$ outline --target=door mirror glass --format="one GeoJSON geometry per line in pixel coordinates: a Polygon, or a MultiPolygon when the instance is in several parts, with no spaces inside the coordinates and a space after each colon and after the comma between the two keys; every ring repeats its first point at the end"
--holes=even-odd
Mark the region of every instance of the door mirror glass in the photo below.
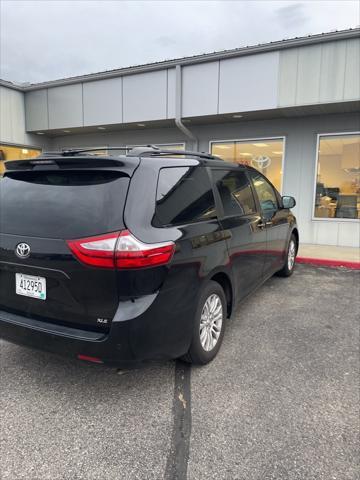
{"type": "Polygon", "coordinates": [[[295,207],[296,203],[296,201],[294,197],[290,196],[283,196],[282,199],[283,208],[286,209],[290,209],[295,207]]]}

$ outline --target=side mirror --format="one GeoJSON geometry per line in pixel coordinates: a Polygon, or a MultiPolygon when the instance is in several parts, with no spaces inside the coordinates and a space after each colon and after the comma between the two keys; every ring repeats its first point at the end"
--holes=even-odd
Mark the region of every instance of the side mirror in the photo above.
{"type": "Polygon", "coordinates": [[[283,196],[282,199],[282,204],[284,209],[290,209],[295,207],[296,203],[296,201],[294,197],[290,196],[283,196]]]}

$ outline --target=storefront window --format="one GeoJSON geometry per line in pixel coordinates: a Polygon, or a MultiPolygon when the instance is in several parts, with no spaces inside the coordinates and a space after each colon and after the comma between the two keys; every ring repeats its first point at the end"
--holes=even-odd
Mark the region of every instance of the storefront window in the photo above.
{"type": "Polygon", "coordinates": [[[258,170],[269,179],[271,183],[275,186],[278,191],[281,191],[282,179],[282,168],[284,149],[284,139],[281,138],[277,139],[269,139],[245,141],[212,142],[211,147],[211,153],[220,157],[224,160],[236,163],[250,165],[258,170]]]}
{"type": "Polygon", "coordinates": [[[319,143],[316,184],[315,205],[314,216],[317,218],[339,218],[356,219],[360,218],[360,133],[355,134],[339,135],[328,135],[320,136],[319,143]]]}
{"type": "Polygon", "coordinates": [[[5,169],[4,162],[7,161],[23,159],[34,158],[40,155],[41,150],[37,149],[33,149],[25,147],[19,147],[4,145],[0,145],[0,176],[2,176],[5,169]]]}

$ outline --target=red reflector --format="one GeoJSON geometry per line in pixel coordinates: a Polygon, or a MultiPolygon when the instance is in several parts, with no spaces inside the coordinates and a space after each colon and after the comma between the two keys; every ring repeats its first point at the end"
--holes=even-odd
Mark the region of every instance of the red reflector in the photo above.
{"type": "Polygon", "coordinates": [[[77,357],[80,360],[88,361],[93,363],[97,363],[100,364],[104,362],[100,359],[96,357],[89,356],[80,354],[78,354],[77,357]]]}
{"type": "Polygon", "coordinates": [[[175,245],[173,241],[149,244],[142,242],[132,235],[128,230],[121,231],[99,236],[76,240],[69,240],[67,243],[74,256],[83,263],[90,266],[104,268],[132,269],[164,265],[170,261],[175,251],[175,245]]]}

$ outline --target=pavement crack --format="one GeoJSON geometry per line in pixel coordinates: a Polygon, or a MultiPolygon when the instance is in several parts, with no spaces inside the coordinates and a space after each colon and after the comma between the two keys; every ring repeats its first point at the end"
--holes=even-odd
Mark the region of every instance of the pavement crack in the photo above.
{"type": "Polygon", "coordinates": [[[178,360],[175,362],[175,381],[173,403],[173,427],[170,450],[167,461],[165,476],[165,480],[186,480],[188,466],[190,445],[191,429],[191,366],[178,360]]]}

